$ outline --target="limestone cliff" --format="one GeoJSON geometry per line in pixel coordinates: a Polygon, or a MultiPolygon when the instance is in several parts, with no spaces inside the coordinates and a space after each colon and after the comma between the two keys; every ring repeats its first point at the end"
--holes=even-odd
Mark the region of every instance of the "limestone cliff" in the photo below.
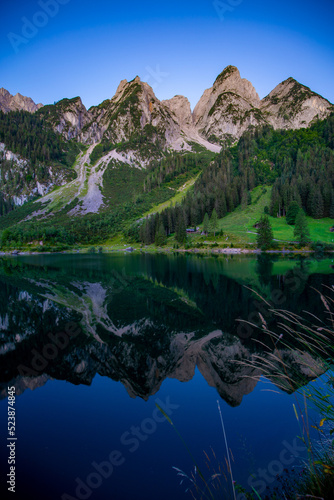
{"type": "Polygon", "coordinates": [[[211,141],[218,142],[229,136],[233,138],[239,138],[251,125],[255,126],[264,124],[265,120],[259,108],[261,101],[256,91],[250,82],[241,78],[239,71],[235,66],[228,66],[217,78],[212,88],[206,90],[194,110],[193,116],[194,122],[199,130],[199,132],[211,141]]]}
{"type": "Polygon", "coordinates": [[[6,113],[12,111],[18,111],[22,110],[27,111],[33,113],[44,106],[41,104],[35,104],[31,98],[23,96],[19,93],[14,96],[5,89],[0,87],[0,110],[6,113]]]}
{"type": "Polygon", "coordinates": [[[326,118],[333,109],[333,105],[329,101],[312,91],[307,86],[302,85],[292,78],[290,78],[279,84],[267,97],[262,100],[260,108],[265,115],[268,122],[276,129],[297,129],[309,126],[314,120],[326,118]]]}
{"type": "MultiPolygon", "coordinates": [[[[305,86],[290,78],[281,83],[261,101],[253,85],[247,80],[241,77],[239,70],[234,66],[228,66],[216,79],[212,87],[205,91],[192,113],[189,101],[186,97],[179,95],[167,100],[160,101],[147,83],[141,81],[138,75],[133,81],[122,80],[114,96],[87,110],[79,97],[64,99],[52,105],[43,106],[39,113],[48,119],[55,131],[63,135],[66,140],[76,140],[89,145],[101,142],[118,145],[118,152],[123,151],[142,166],[146,165],[149,160],[160,155],[163,151],[170,150],[181,151],[192,150],[194,142],[217,153],[226,139],[233,142],[241,137],[244,132],[250,128],[268,124],[277,129],[296,129],[309,126],[314,120],[326,118],[334,109],[331,103],[305,86]]],[[[3,87],[0,91],[0,110],[7,112],[18,109],[35,112],[43,105],[36,105],[30,98],[19,95],[13,96],[3,87]]]]}

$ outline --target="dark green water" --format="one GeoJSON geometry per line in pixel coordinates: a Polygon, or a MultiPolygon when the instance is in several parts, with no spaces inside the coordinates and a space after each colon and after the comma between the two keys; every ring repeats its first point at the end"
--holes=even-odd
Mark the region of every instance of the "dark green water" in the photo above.
{"type": "MultiPolygon", "coordinates": [[[[271,341],[258,329],[245,326],[240,319],[260,324],[259,311],[273,330],[278,328],[275,318],[254,291],[272,305],[302,314],[305,310],[321,317],[323,308],[316,291],[334,284],[332,259],[284,259],[277,257],[215,257],[119,254],[115,255],[52,255],[21,257],[0,260],[0,351],[1,435],[6,437],[7,388],[15,385],[17,397],[17,498],[27,498],[28,491],[35,500],[60,498],[133,499],[150,499],[191,498],[186,479],[182,485],[173,467],[177,467],[190,474],[193,464],[173,429],[156,409],[156,401],[169,414],[200,463],[203,458],[203,450],[213,449],[218,461],[224,461],[225,454],[217,402],[220,402],[235,462],[233,466],[235,479],[248,488],[257,480],[257,489],[274,486],[275,469],[271,466],[284,450],[292,447],[298,431],[292,408],[296,396],[292,390],[285,392],[261,380],[261,371],[245,366],[254,355],[266,356],[266,347],[271,341]],[[259,467],[270,469],[265,479],[258,474],[259,467]],[[103,462],[106,469],[97,467],[103,462]]],[[[288,369],[299,385],[307,384],[311,378],[292,356],[286,358],[288,369]]],[[[292,465],[297,466],[303,453],[294,449],[292,465]]],[[[2,471],[7,469],[5,447],[1,449],[2,471]]],[[[221,489],[227,490],[219,498],[229,498],[229,484],[225,482],[221,489]]]]}

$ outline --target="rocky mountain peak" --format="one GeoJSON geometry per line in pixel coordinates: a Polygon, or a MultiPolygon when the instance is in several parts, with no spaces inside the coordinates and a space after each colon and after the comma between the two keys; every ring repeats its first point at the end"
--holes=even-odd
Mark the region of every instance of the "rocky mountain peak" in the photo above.
{"type": "Polygon", "coordinates": [[[26,111],[33,113],[35,112],[43,106],[43,104],[35,104],[33,100],[18,93],[14,97],[11,93],[2,87],[0,90],[0,110],[6,113],[12,111],[17,111],[21,110],[26,111]]]}
{"type": "Polygon", "coordinates": [[[0,96],[2,97],[6,96],[10,96],[11,95],[7,90],[2,87],[1,89],[0,87],[0,96]]]}
{"type": "Polygon", "coordinates": [[[121,81],[118,86],[115,94],[115,98],[120,95],[123,91],[125,87],[128,83],[129,82],[125,79],[121,80],[121,81]]]}
{"type": "Polygon", "coordinates": [[[234,75],[236,75],[239,79],[240,77],[240,73],[237,67],[233,66],[234,65],[229,65],[218,75],[214,83],[214,85],[220,83],[221,83],[226,79],[234,75]]]}
{"type": "MultiPolygon", "coordinates": [[[[129,82],[126,78],[120,82],[114,96],[87,110],[79,97],[64,99],[52,105],[44,106],[40,112],[51,124],[53,128],[67,139],[75,139],[90,145],[103,141],[113,144],[124,143],[129,151],[130,144],[134,149],[144,149],[141,144],[151,144],[156,154],[161,150],[168,148],[178,151],[191,150],[194,142],[212,151],[219,151],[221,146],[225,141],[232,142],[240,138],[245,131],[253,127],[269,124],[276,129],[281,128],[285,129],[307,127],[313,120],[326,118],[333,109],[333,104],[290,77],[281,83],[266,97],[261,101],[253,85],[247,79],[242,78],[237,67],[229,65],[218,76],[211,87],[205,91],[192,113],[189,100],[181,95],[176,95],[171,99],[160,101],[149,84],[144,82],[137,76],[129,82]],[[138,134],[145,138],[138,142],[138,134]]],[[[36,105],[30,98],[17,94],[13,97],[6,89],[0,88],[0,110],[6,112],[23,109],[32,112],[37,111],[42,105],[36,105]]],[[[144,162],[149,162],[148,155],[144,162]]]]}
{"type": "Polygon", "coordinates": [[[287,129],[296,128],[308,127],[313,120],[326,118],[333,109],[333,105],[327,100],[307,87],[301,84],[293,78],[289,77],[274,88],[272,92],[261,101],[261,109],[266,113],[268,122],[275,128],[287,129]]]}
{"type": "Polygon", "coordinates": [[[181,128],[186,127],[193,127],[193,119],[190,102],[185,96],[177,95],[170,99],[162,101],[162,102],[172,113],[176,118],[181,127],[181,128]]]}
{"type": "Polygon", "coordinates": [[[118,86],[115,94],[110,100],[116,101],[120,99],[124,93],[125,90],[130,87],[134,84],[142,84],[141,80],[140,80],[139,76],[136,76],[133,80],[129,81],[126,79],[121,80],[121,81],[118,86]]]}
{"type": "Polygon", "coordinates": [[[70,99],[65,98],[52,105],[44,106],[40,113],[49,121],[56,131],[64,136],[68,140],[70,140],[78,137],[83,127],[91,121],[91,116],[82,102],[81,98],[78,96],[70,99]]]}
{"type": "Polygon", "coordinates": [[[241,78],[239,70],[234,66],[228,66],[217,78],[214,83],[212,90],[216,93],[232,92],[243,98],[251,104],[256,107],[260,105],[260,99],[255,89],[251,83],[247,79],[241,78]]]}
{"type": "Polygon", "coordinates": [[[202,134],[210,140],[218,141],[228,136],[233,137],[240,137],[249,126],[258,125],[262,123],[261,113],[255,111],[260,107],[261,101],[254,87],[248,80],[241,78],[239,70],[234,66],[228,66],[216,79],[213,86],[205,91],[194,110],[193,116],[194,122],[202,134]]]}
{"type": "Polygon", "coordinates": [[[153,90],[147,83],[141,81],[141,80],[137,75],[133,80],[129,81],[125,79],[121,81],[117,89],[115,95],[108,102],[117,102],[127,98],[133,93],[139,94],[137,93],[144,91],[148,92],[155,97],[153,90]]]}

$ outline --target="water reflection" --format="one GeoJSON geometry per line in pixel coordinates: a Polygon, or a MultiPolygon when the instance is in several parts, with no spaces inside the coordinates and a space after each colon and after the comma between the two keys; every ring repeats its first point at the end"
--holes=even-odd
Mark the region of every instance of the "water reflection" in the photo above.
{"type": "MultiPolygon", "coordinates": [[[[315,290],[334,283],[330,259],[319,262],[302,259],[289,261],[262,255],[257,258],[238,257],[233,259],[178,256],[122,255],[72,256],[59,255],[23,257],[18,259],[3,259],[0,263],[0,352],[1,358],[0,395],[5,398],[7,385],[16,385],[18,395],[27,388],[36,389],[52,378],[69,381],[74,384],[90,384],[97,373],[123,383],[131,397],[140,397],[146,400],[158,391],[163,381],[168,377],[184,382],[191,379],[197,366],[209,385],[215,387],[222,398],[232,406],[240,405],[243,397],[253,390],[261,375],[261,370],[249,367],[253,356],[267,357],[266,344],[270,342],[259,329],[251,328],[246,335],[241,334],[239,319],[255,323],[266,307],[260,296],[271,304],[300,313],[304,310],[319,315],[319,303],[315,290]]],[[[314,378],[317,363],[308,353],[298,356],[295,351],[287,352],[278,345],[276,350],[284,358],[287,368],[299,386],[314,378]]],[[[265,318],[271,328],[275,328],[275,318],[268,313],[265,318]]]]}

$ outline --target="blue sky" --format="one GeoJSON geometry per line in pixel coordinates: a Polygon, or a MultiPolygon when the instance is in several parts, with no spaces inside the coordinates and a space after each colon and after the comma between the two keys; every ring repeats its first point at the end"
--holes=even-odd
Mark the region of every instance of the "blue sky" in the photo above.
{"type": "Polygon", "coordinates": [[[193,108],[205,89],[211,86],[217,75],[229,64],[237,65],[242,76],[252,82],[262,99],[279,83],[291,75],[334,103],[334,31],[332,25],[334,10],[334,0],[298,0],[222,0],[182,1],[154,2],[150,0],[135,1],[77,0],[5,0],[2,4],[2,21],[0,31],[0,84],[13,94],[18,92],[46,105],[62,98],[80,95],[85,105],[89,107],[113,96],[121,79],[131,80],[137,75],[152,85],[159,99],[168,99],[177,94],[187,95],[193,108]]]}

